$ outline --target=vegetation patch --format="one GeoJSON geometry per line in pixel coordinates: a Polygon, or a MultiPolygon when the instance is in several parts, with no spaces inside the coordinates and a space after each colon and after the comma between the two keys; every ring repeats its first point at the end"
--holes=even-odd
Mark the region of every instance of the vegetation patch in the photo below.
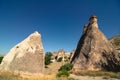
{"type": "Polygon", "coordinates": [[[62,61],[62,57],[59,57],[57,61],[57,62],[61,62],[62,61]]]}
{"type": "Polygon", "coordinates": [[[120,41],[118,41],[114,43],[116,44],[114,45],[119,46],[120,45],[120,41]]]}
{"type": "Polygon", "coordinates": [[[1,56],[0,59],[0,64],[2,62],[3,56],[1,56]]]}
{"type": "Polygon", "coordinates": [[[75,80],[71,78],[69,78],[67,77],[71,74],[67,71],[69,71],[73,68],[73,64],[69,63],[64,64],[63,66],[61,66],[57,75],[57,77],[63,77],[61,78],[66,77],[68,78],[66,79],[64,80],[75,80]]]}
{"type": "Polygon", "coordinates": [[[46,52],[45,57],[45,65],[48,65],[53,62],[51,62],[52,53],[50,52],[46,52]]]}
{"type": "Polygon", "coordinates": [[[118,46],[120,45],[120,40],[119,39],[115,39],[114,42],[115,45],[118,46]]]}
{"type": "Polygon", "coordinates": [[[64,70],[60,71],[57,75],[57,77],[64,77],[62,76],[67,77],[70,75],[68,71],[64,70]]]}
{"type": "Polygon", "coordinates": [[[64,58],[66,63],[67,62],[69,61],[69,57],[65,56],[64,58]]]}
{"type": "Polygon", "coordinates": [[[60,71],[64,70],[69,71],[73,68],[73,64],[70,63],[66,63],[66,64],[60,67],[59,71],[60,71]]]}

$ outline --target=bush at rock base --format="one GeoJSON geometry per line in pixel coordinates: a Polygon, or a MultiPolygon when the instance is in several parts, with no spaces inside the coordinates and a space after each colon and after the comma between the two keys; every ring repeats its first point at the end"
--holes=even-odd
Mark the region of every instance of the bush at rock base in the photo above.
{"type": "Polygon", "coordinates": [[[62,57],[59,57],[57,61],[57,62],[61,62],[62,61],[62,57]]]}
{"type": "Polygon", "coordinates": [[[46,52],[45,57],[45,65],[49,65],[51,63],[51,59],[52,53],[50,52],[46,52]]]}
{"type": "Polygon", "coordinates": [[[2,62],[3,56],[1,56],[0,59],[0,64],[2,62]]]}
{"type": "Polygon", "coordinates": [[[68,77],[70,75],[68,71],[64,70],[60,71],[57,75],[57,77],[63,77],[61,76],[68,77]]]}
{"type": "Polygon", "coordinates": [[[73,64],[69,63],[66,63],[66,64],[60,67],[59,71],[63,71],[64,70],[69,71],[73,68],[73,64]]]}

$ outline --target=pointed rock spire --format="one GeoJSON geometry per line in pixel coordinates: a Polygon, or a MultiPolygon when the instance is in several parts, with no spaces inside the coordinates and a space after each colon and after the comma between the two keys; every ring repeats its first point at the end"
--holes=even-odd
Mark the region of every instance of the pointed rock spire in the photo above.
{"type": "Polygon", "coordinates": [[[120,54],[119,54],[116,52],[114,50],[112,46],[107,39],[103,33],[98,29],[97,19],[98,18],[94,15],[90,17],[88,26],[86,26],[84,27],[84,31],[82,35],[82,36],[79,41],[74,55],[72,59],[71,63],[74,64],[74,69],[77,70],[101,70],[116,71],[120,71],[120,54]]]}
{"type": "Polygon", "coordinates": [[[39,75],[43,74],[44,70],[44,50],[42,44],[41,35],[37,32],[35,32],[29,36],[24,40],[18,44],[13,47],[8,54],[4,57],[0,66],[0,69],[3,70],[11,72],[16,74],[25,75],[23,74],[28,75],[39,75]]]}
{"type": "Polygon", "coordinates": [[[92,15],[89,20],[89,27],[98,28],[97,19],[98,21],[97,16],[93,15],[92,15]]]}

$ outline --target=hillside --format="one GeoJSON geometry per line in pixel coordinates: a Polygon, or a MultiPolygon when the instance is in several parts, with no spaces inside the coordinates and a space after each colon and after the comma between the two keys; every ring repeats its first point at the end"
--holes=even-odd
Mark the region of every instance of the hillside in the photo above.
{"type": "Polygon", "coordinates": [[[120,50],[120,34],[119,36],[115,36],[109,39],[110,43],[113,45],[115,49],[120,50]]]}

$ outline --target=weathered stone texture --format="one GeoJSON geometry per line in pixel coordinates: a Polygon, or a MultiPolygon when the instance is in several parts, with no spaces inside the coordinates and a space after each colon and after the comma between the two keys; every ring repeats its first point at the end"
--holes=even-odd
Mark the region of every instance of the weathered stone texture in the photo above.
{"type": "Polygon", "coordinates": [[[91,16],[89,24],[86,26],[85,24],[84,30],[82,36],[79,41],[74,55],[71,62],[72,63],[74,64],[74,69],[77,70],[92,70],[94,71],[99,70],[116,71],[120,71],[120,54],[114,50],[113,46],[111,45],[103,33],[98,29],[97,18],[95,15],[93,16],[91,16]]]}
{"type": "Polygon", "coordinates": [[[41,39],[41,35],[37,32],[36,32],[32,34],[27,38],[20,43],[13,47],[10,51],[4,58],[0,66],[0,69],[3,70],[9,71],[12,72],[22,73],[26,74],[24,73],[30,74],[28,73],[33,74],[42,74],[44,71],[44,52],[41,39]]]}

